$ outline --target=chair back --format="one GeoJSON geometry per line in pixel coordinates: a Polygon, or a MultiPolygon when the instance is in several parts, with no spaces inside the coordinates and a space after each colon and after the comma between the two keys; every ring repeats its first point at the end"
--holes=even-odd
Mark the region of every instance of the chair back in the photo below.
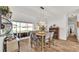
{"type": "Polygon", "coordinates": [[[46,39],[50,38],[50,33],[48,31],[45,36],[45,40],[46,39]]]}
{"type": "Polygon", "coordinates": [[[50,37],[51,40],[53,38],[54,32],[47,32],[45,38],[47,41],[50,37]]]}
{"type": "Polygon", "coordinates": [[[54,32],[50,32],[50,38],[52,41],[54,34],[54,32]]]}
{"type": "Polygon", "coordinates": [[[30,35],[31,40],[37,40],[37,37],[35,33],[33,32],[31,32],[30,35]]]}

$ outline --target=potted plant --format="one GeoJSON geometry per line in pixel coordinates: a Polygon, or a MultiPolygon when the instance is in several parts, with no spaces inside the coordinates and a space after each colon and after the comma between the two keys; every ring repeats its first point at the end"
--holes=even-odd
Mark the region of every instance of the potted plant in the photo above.
{"type": "Polygon", "coordinates": [[[0,6],[0,11],[1,15],[2,15],[6,16],[10,11],[9,7],[7,6],[0,6]]]}

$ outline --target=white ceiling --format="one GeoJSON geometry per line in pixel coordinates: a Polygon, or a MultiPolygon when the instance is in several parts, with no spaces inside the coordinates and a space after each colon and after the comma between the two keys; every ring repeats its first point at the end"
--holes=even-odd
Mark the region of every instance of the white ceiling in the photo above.
{"type": "MultiPolygon", "coordinates": [[[[34,22],[40,20],[40,19],[42,16],[42,9],[40,9],[40,6],[11,6],[10,9],[11,9],[13,13],[12,20],[19,21],[32,22],[34,22]]],[[[74,13],[79,13],[79,7],[77,6],[46,6],[48,7],[44,6],[45,10],[44,12],[45,16],[46,19],[49,20],[56,20],[57,18],[57,20],[65,15],[70,14],[73,12],[74,13]]]]}

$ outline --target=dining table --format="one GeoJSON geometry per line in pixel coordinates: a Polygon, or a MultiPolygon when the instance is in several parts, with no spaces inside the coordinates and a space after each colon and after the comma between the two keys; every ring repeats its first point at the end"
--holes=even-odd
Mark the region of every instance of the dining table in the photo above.
{"type": "Polygon", "coordinates": [[[40,32],[36,32],[36,35],[42,38],[41,39],[40,42],[41,40],[41,51],[44,51],[45,47],[45,38],[46,32],[42,31],[40,32]]]}

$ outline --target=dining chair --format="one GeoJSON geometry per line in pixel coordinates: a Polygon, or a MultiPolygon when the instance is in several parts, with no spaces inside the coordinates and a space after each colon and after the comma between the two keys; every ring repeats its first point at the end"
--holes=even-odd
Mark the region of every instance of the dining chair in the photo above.
{"type": "Polygon", "coordinates": [[[30,33],[31,45],[31,49],[33,46],[33,45],[37,48],[39,44],[39,40],[35,33],[33,32],[30,33]]]}
{"type": "Polygon", "coordinates": [[[48,43],[50,49],[51,43],[54,45],[54,43],[53,34],[55,33],[51,32],[47,32],[45,36],[45,44],[48,43]]]}
{"type": "Polygon", "coordinates": [[[18,43],[16,39],[14,38],[5,37],[4,39],[3,46],[3,52],[18,52],[18,43]]]}
{"type": "Polygon", "coordinates": [[[51,42],[54,46],[54,40],[53,35],[54,37],[54,32],[50,32],[50,44],[51,42]]]}

